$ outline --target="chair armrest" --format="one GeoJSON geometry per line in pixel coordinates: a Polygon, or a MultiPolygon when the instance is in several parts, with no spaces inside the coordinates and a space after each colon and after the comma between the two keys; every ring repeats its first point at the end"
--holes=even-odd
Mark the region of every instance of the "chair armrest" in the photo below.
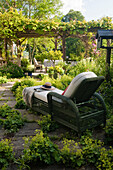
{"type": "Polygon", "coordinates": [[[94,96],[100,101],[102,105],[104,110],[105,110],[106,113],[106,110],[107,112],[106,107],[103,97],[98,93],[96,92],[92,95],[94,96]]]}
{"type": "Polygon", "coordinates": [[[51,115],[52,109],[52,101],[55,100],[51,98],[53,97],[57,97],[56,98],[60,99],[67,104],[69,104],[75,113],[78,119],[80,118],[79,111],[77,105],[69,98],[65,96],[59,94],[55,92],[52,92],[48,93],[47,97],[48,101],[48,105],[50,113],[51,115]]]}

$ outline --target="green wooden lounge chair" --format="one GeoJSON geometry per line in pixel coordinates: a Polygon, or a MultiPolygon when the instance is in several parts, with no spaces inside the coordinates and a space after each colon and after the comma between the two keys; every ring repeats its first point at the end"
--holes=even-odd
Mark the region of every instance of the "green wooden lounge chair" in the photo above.
{"type": "Polygon", "coordinates": [[[105,126],[106,122],[106,107],[103,99],[96,91],[100,85],[104,80],[104,77],[102,76],[97,77],[97,76],[90,77],[87,76],[83,78],[85,79],[81,79],[77,85],[77,87],[76,84],[78,82],[72,83],[72,81],[68,88],[69,89],[66,95],[66,91],[64,96],[57,93],[53,92],[48,93],[48,98],[49,112],[52,116],[53,119],[62,124],[74,130],[80,134],[87,129],[90,129],[94,127],[98,126],[102,124],[105,126]],[[75,89],[73,86],[75,85],[76,86],[75,89]]]}
{"type": "Polygon", "coordinates": [[[32,108],[32,110],[45,114],[51,113],[53,119],[62,124],[70,128],[75,130],[79,134],[87,129],[89,129],[97,126],[103,124],[105,127],[106,121],[106,107],[103,99],[96,91],[101,84],[104,80],[104,76],[97,76],[92,72],[83,72],[76,76],[72,81],[66,90],[65,93],[63,91],[56,88],[53,90],[43,90],[40,86],[32,87],[28,87],[24,89],[23,94],[24,100],[28,106],[32,108]]]}

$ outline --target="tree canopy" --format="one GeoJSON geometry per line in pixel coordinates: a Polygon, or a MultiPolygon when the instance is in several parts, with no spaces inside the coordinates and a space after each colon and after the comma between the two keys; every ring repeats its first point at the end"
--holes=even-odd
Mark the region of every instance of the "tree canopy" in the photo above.
{"type": "Polygon", "coordinates": [[[73,20],[83,21],[84,19],[84,17],[80,11],[74,11],[72,8],[62,19],[63,22],[69,22],[73,20]]]}
{"type": "MultiPolygon", "coordinates": [[[[66,39],[66,56],[67,56],[72,59],[74,60],[80,57],[81,56],[81,52],[85,51],[84,50],[84,46],[83,43],[80,38],[70,38],[70,37],[66,39]]],[[[80,11],[75,11],[71,9],[62,19],[63,22],[70,22],[75,20],[83,22],[84,18],[84,17],[80,11]]]]}
{"type": "Polygon", "coordinates": [[[56,15],[58,16],[60,14],[59,10],[62,6],[61,0],[40,0],[42,1],[38,0],[23,0],[25,1],[21,0],[1,0],[0,3],[0,12],[4,13],[6,11],[10,9],[10,7],[11,7],[18,10],[18,11],[22,11],[23,15],[28,18],[31,19],[35,18],[36,19],[40,19],[51,18],[55,16],[56,15]]]}

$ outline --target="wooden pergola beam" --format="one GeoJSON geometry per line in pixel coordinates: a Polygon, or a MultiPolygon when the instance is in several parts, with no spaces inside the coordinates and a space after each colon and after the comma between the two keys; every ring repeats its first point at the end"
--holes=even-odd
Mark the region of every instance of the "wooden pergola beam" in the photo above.
{"type": "MultiPolygon", "coordinates": [[[[17,32],[17,34],[16,34],[18,38],[23,38],[23,37],[27,38],[31,38],[46,37],[51,38],[53,37],[58,38],[56,37],[61,37],[62,41],[62,45],[63,49],[62,48],[63,52],[63,58],[65,61],[66,55],[66,51],[65,42],[66,38],[71,37],[75,38],[77,37],[81,38],[79,37],[84,35],[82,34],[81,34],[78,32],[75,33],[77,34],[70,34],[70,30],[66,31],[59,30],[55,31],[57,30],[53,30],[50,32],[45,32],[39,33],[35,31],[31,30],[32,31],[26,30],[23,32],[17,32]]],[[[98,29],[102,29],[99,27],[94,27],[96,28],[91,28],[87,29],[87,32],[92,32],[96,33],[98,29]]],[[[81,31],[85,31],[85,29],[81,29],[81,31]]],[[[72,30],[75,31],[77,30],[72,30]]],[[[56,47],[55,48],[56,50],[56,47]]]]}

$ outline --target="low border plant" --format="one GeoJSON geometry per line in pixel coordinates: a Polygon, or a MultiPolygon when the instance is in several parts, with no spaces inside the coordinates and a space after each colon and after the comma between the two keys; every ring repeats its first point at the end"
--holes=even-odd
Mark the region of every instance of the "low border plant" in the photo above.
{"type": "Polygon", "coordinates": [[[4,77],[0,76],[0,84],[7,83],[8,81],[6,77],[4,77]]]}
{"type": "Polygon", "coordinates": [[[53,131],[59,127],[57,123],[51,119],[51,115],[49,114],[47,115],[41,116],[41,120],[39,120],[37,121],[40,126],[42,131],[45,132],[49,132],[53,131]]]}
{"type": "Polygon", "coordinates": [[[5,170],[8,166],[9,164],[14,162],[15,161],[13,149],[12,145],[10,140],[6,139],[2,140],[0,142],[0,169],[5,170]]]}
{"type": "Polygon", "coordinates": [[[113,146],[113,114],[107,121],[105,129],[105,143],[113,146]]]}
{"type": "Polygon", "coordinates": [[[38,130],[36,130],[36,135],[34,137],[30,137],[24,138],[25,142],[24,147],[26,148],[24,148],[22,157],[19,159],[20,165],[20,169],[22,169],[27,167],[31,168],[28,166],[32,163],[33,164],[40,164],[40,163],[44,164],[48,164],[48,165],[52,164],[56,162],[59,162],[60,158],[60,153],[58,148],[57,145],[56,145],[51,141],[50,141],[49,137],[44,137],[44,133],[42,131],[38,130]]]}
{"type": "Polygon", "coordinates": [[[0,107],[0,116],[1,116],[6,119],[1,119],[0,124],[2,124],[7,133],[14,133],[18,131],[24,124],[24,119],[22,117],[21,113],[19,111],[12,109],[6,104],[0,107]]]}

